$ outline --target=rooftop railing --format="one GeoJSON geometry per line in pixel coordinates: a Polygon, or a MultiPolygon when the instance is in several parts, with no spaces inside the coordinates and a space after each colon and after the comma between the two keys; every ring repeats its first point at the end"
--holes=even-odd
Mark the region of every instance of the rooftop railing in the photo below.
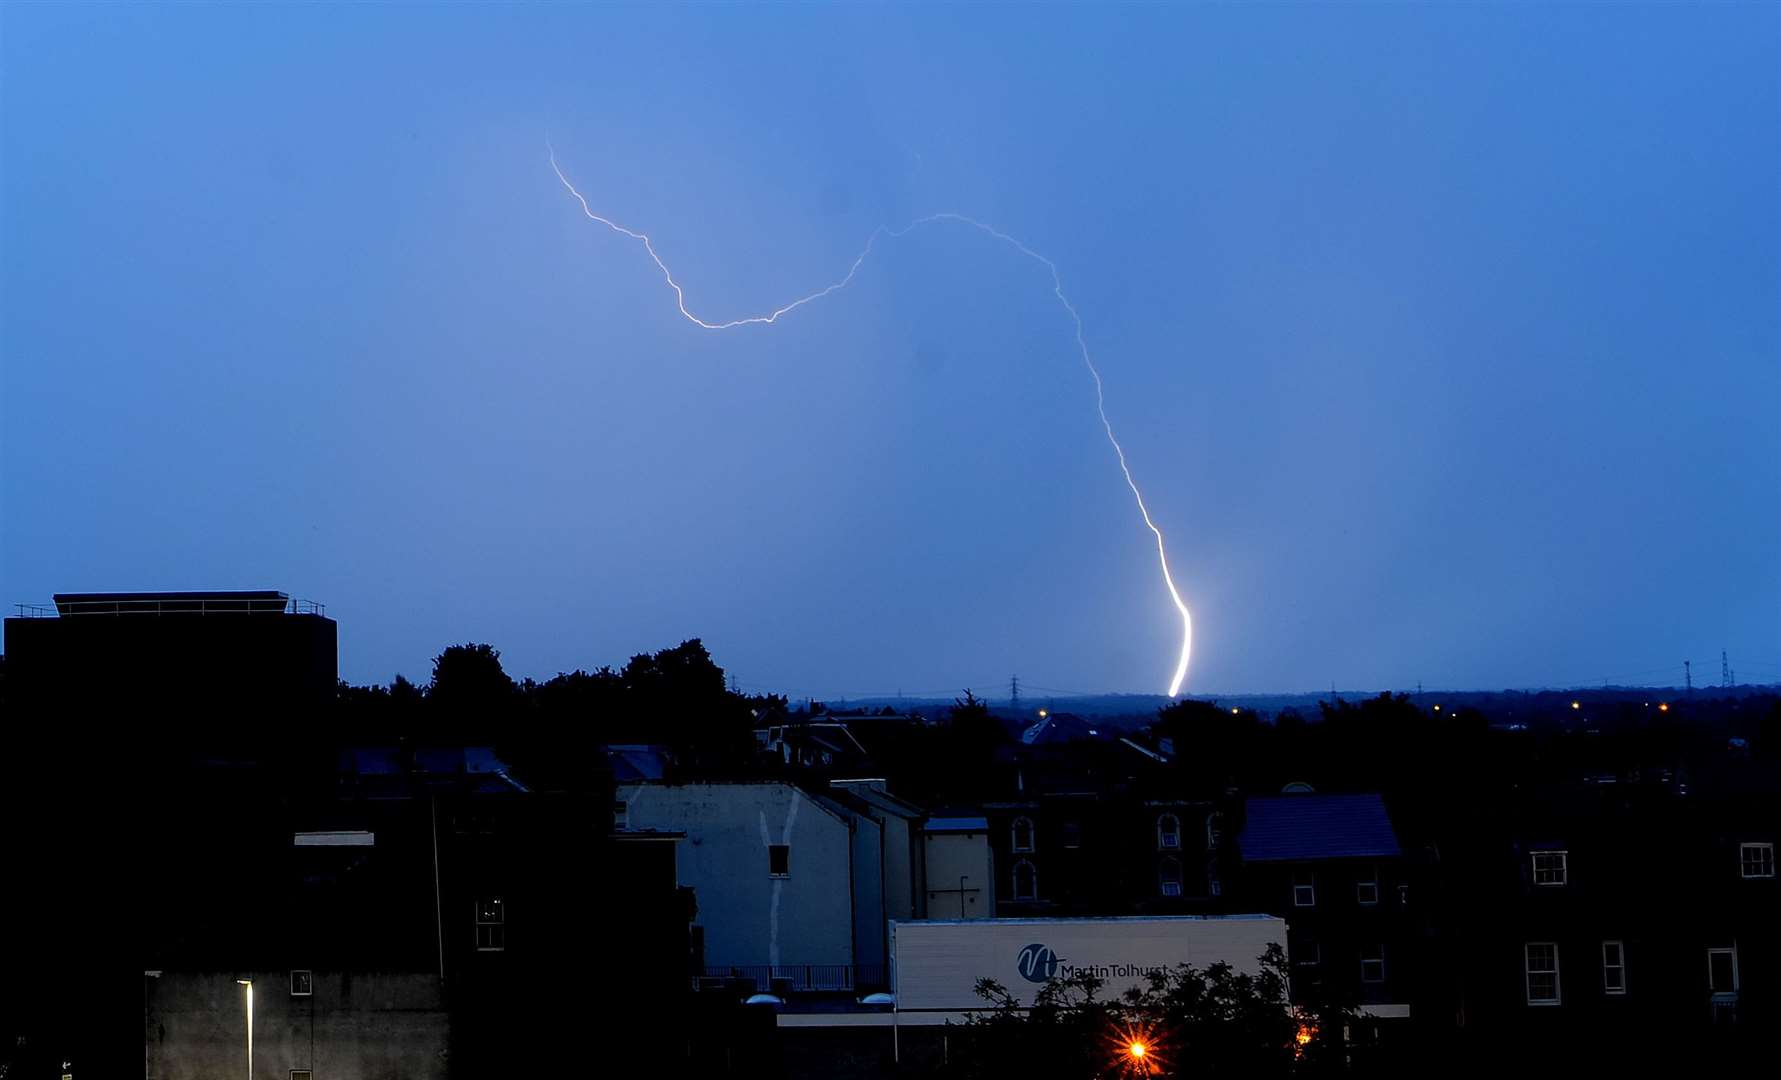
{"type": "Polygon", "coordinates": [[[139,597],[63,601],[50,605],[20,603],[14,605],[18,618],[45,618],[100,615],[114,616],[135,615],[210,615],[273,614],[326,616],[326,605],[314,601],[288,598],[194,597],[164,597],[145,596],[139,597]]]}

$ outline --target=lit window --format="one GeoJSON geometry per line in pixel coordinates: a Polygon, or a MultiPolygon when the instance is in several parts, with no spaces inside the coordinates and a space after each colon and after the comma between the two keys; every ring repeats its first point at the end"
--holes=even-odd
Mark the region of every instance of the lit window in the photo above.
{"type": "Polygon", "coordinates": [[[504,951],[504,900],[499,897],[487,897],[476,900],[476,950],[481,951],[504,951]]]}
{"type": "Polygon", "coordinates": [[[1163,814],[1157,820],[1157,844],[1159,849],[1168,850],[1180,849],[1180,825],[1179,820],[1174,814],[1163,814]]]}
{"type": "Polygon", "coordinates": [[[1077,849],[1081,847],[1081,827],[1079,823],[1073,821],[1064,823],[1061,832],[1061,838],[1062,846],[1067,849],[1077,849]]]}
{"type": "Polygon", "coordinates": [[[1740,845],[1741,876],[1746,879],[1765,878],[1775,878],[1775,858],[1774,845],[1770,843],[1746,843],[1740,845]]]}
{"type": "Polygon", "coordinates": [[[1165,897],[1178,897],[1182,895],[1182,864],[1177,858],[1165,857],[1159,863],[1159,886],[1161,895],[1165,897]]]}
{"type": "Polygon", "coordinates": [[[1525,944],[1525,963],[1527,1000],[1530,1005],[1556,1005],[1560,1003],[1560,983],[1558,949],[1557,943],[1542,942],[1525,944]]]}
{"type": "Polygon", "coordinates": [[[1563,886],[1567,884],[1568,874],[1567,851],[1535,851],[1531,853],[1534,885],[1542,886],[1563,886]]]}
{"type": "Polygon", "coordinates": [[[1295,907],[1312,907],[1316,904],[1314,874],[1308,870],[1298,870],[1293,872],[1293,903],[1295,907]]]}
{"type": "Polygon", "coordinates": [[[1030,861],[1022,859],[1013,866],[1013,900],[1033,900],[1037,898],[1036,881],[1036,869],[1030,861]]]}
{"type": "Polygon", "coordinates": [[[313,983],[312,972],[308,970],[292,970],[290,974],[290,990],[291,996],[313,996],[313,983]]]}
{"type": "Polygon", "coordinates": [[[789,878],[789,845],[777,844],[768,846],[769,864],[769,876],[776,878],[789,878]]]}
{"type": "Polygon", "coordinates": [[[1366,983],[1382,983],[1385,979],[1385,949],[1383,944],[1362,945],[1360,953],[1361,982],[1366,983]]]}
{"type": "Polygon", "coordinates": [[[1016,852],[1030,852],[1034,851],[1035,833],[1034,826],[1030,819],[1020,816],[1013,821],[1011,830],[1012,850],[1016,852]]]}
{"type": "Polygon", "coordinates": [[[1709,990],[1715,995],[1726,995],[1737,994],[1739,987],[1739,975],[1735,945],[1728,948],[1708,948],[1708,962],[1709,990]]]}
{"type": "Polygon", "coordinates": [[[1379,903],[1379,888],[1377,867],[1370,867],[1363,878],[1356,884],[1356,895],[1357,903],[1364,906],[1373,906],[1379,903]]]}
{"type": "Polygon", "coordinates": [[[1627,992],[1624,949],[1623,943],[1618,941],[1604,941],[1602,945],[1603,963],[1603,979],[1604,993],[1611,995],[1623,995],[1627,992]]]}

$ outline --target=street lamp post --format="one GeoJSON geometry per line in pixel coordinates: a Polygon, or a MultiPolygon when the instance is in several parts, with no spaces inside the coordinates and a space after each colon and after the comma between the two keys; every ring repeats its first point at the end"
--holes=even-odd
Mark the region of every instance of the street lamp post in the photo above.
{"type": "Polygon", "coordinates": [[[247,1080],[253,1080],[253,988],[252,979],[237,979],[237,983],[245,987],[246,1031],[247,1063],[247,1080]]]}

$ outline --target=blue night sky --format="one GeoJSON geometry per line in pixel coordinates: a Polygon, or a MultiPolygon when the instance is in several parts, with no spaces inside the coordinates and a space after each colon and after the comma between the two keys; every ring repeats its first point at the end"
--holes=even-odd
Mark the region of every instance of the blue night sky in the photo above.
{"type": "Polygon", "coordinates": [[[700,637],[746,687],[831,697],[1023,682],[1063,690],[1161,691],[1175,662],[1179,626],[1044,268],[967,227],[932,226],[880,246],[850,287],[768,326],[709,333],[686,322],[641,246],[587,220],[547,166],[546,139],[596,211],[650,234],[700,314],[716,321],[768,310],[838,279],[874,228],[953,210],[1005,229],[1058,263],[1107,383],[1107,403],[1197,622],[1191,692],[1678,681],[1685,657],[1715,682],[1720,648],[1749,680],[1781,678],[1781,6],[916,7],[8,6],[0,11],[4,173],[0,599],[11,605],[77,589],[274,588],[325,602],[341,628],[341,674],[356,682],[428,677],[431,656],[454,641],[492,642],[513,674],[541,677],[700,637]]]}

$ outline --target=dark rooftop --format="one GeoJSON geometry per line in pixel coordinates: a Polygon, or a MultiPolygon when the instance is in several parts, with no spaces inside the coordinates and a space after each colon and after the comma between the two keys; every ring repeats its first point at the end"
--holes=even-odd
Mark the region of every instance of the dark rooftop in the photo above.
{"type": "Polygon", "coordinates": [[[1380,794],[1313,794],[1250,798],[1245,803],[1246,820],[1239,841],[1243,862],[1298,861],[1366,857],[1395,857],[1402,853],[1380,794]]]}

